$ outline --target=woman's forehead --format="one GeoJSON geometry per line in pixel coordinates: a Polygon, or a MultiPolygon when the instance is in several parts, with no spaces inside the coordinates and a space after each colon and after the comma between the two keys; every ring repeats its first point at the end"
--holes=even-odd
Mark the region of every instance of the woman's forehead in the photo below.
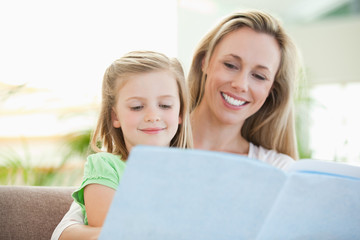
{"type": "Polygon", "coordinates": [[[231,56],[246,61],[255,65],[263,66],[271,70],[276,72],[280,63],[281,54],[279,45],[275,38],[267,33],[257,32],[248,27],[244,27],[233,31],[224,36],[219,43],[215,46],[214,51],[212,57],[220,57],[231,56]]]}

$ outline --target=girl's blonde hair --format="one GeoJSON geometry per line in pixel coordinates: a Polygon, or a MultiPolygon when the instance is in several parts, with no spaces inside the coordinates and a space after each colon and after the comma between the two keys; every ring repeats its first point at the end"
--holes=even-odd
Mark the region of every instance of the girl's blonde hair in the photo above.
{"type": "Polygon", "coordinates": [[[202,70],[202,65],[206,68],[217,44],[228,34],[243,27],[247,27],[257,32],[267,34],[275,38],[280,48],[281,54],[280,65],[275,77],[273,85],[269,95],[260,110],[246,120],[241,131],[242,136],[248,141],[266,148],[275,150],[288,155],[297,160],[297,147],[295,133],[293,110],[293,95],[295,88],[295,84],[298,73],[298,58],[297,49],[288,35],[287,35],[277,19],[265,12],[254,10],[255,11],[237,12],[232,14],[224,19],[203,38],[195,51],[189,73],[188,81],[191,98],[191,102],[190,111],[193,111],[201,102],[204,92],[206,78],[202,70]]]}
{"type": "Polygon", "coordinates": [[[117,99],[117,94],[123,82],[130,76],[143,73],[147,73],[157,71],[168,71],[173,75],[176,80],[179,92],[180,106],[180,114],[182,121],[175,135],[170,143],[171,147],[187,148],[192,147],[192,135],[190,127],[189,114],[189,99],[188,92],[186,88],[184,73],[181,65],[177,59],[173,58],[169,58],[163,54],[150,51],[134,51],[126,54],[119,59],[114,61],[106,70],[103,78],[102,91],[102,101],[101,110],[97,125],[91,141],[91,147],[96,152],[100,152],[101,148],[105,148],[107,152],[120,155],[124,161],[128,158],[129,153],[126,146],[121,128],[114,128],[112,122],[111,113],[117,99]]]}

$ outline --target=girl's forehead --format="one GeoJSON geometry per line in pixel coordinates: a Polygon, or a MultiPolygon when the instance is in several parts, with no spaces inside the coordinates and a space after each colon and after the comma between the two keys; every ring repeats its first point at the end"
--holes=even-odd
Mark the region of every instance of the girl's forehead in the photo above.
{"type": "Polygon", "coordinates": [[[164,69],[160,69],[158,70],[152,70],[141,72],[131,72],[123,74],[122,75],[117,77],[116,82],[117,80],[117,86],[120,87],[124,85],[128,82],[132,80],[142,79],[141,80],[141,81],[145,81],[154,77],[161,75],[167,75],[169,79],[174,79],[176,80],[175,76],[170,70],[164,69]]]}
{"type": "Polygon", "coordinates": [[[177,81],[173,74],[169,71],[162,70],[164,71],[153,71],[144,73],[134,74],[124,77],[120,79],[118,84],[117,93],[123,95],[137,95],[141,96],[141,95],[145,96],[162,95],[173,95],[178,96],[179,93],[177,81]]]}

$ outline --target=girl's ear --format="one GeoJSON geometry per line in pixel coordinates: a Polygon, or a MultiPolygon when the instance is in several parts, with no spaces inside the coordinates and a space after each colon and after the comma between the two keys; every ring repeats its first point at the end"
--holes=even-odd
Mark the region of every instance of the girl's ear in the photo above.
{"type": "Polygon", "coordinates": [[[180,115],[179,118],[178,124],[181,124],[182,122],[182,117],[180,115]]]}
{"type": "Polygon", "coordinates": [[[119,120],[118,119],[116,112],[115,112],[113,108],[111,111],[111,117],[114,129],[115,128],[120,128],[121,125],[119,120]]]}

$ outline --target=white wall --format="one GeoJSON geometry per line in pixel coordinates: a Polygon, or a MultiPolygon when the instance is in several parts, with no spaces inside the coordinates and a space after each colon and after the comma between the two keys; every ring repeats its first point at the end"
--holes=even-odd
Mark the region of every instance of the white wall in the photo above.
{"type": "Polygon", "coordinates": [[[360,82],[360,17],[349,17],[347,18],[337,18],[319,22],[308,24],[288,27],[289,32],[294,39],[302,53],[304,63],[308,76],[309,84],[333,83],[360,82]]]}

